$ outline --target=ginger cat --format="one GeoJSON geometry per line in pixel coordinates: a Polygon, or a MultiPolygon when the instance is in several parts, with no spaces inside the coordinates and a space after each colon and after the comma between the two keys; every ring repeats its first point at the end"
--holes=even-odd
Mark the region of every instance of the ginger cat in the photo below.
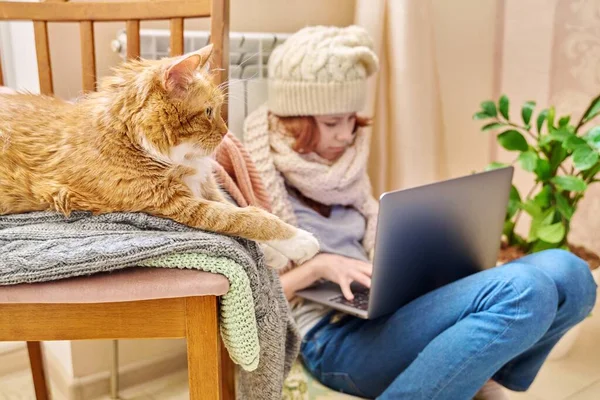
{"type": "Polygon", "coordinates": [[[226,201],[213,176],[211,155],[228,131],[220,113],[224,100],[222,90],[214,85],[206,68],[213,47],[209,45],[199,51],[158,61],[142,60],[125,63],[99,85],[98,92],[90,94],[73,104],[51,97],[26,94],[0,94],[0,214],[55,210],[65,214],[78,210],[96,213],[123,212],[142,212],[171,219],[184,224],[205,230],[263,242],[288,258],[300,263],[312,257],[320,249],[317,240],[309,233],[285,223],[272,214],[255,207],[237,208],[226,201]]]}

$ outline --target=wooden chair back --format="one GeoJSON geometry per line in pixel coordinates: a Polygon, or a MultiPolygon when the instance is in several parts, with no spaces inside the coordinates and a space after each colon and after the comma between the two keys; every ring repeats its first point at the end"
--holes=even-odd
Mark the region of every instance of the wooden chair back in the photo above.
{"type": "MultiPolygon", "coordinates": [[[[0,1],[0,21],[33,21],[40,90],[42,94],[53,95],[52,66],[49,49],[48,22],[70,22],[79,24],[81,43],[82,82],[84,91],[93,91],[96,87],[96,67],[94,33],[94,24],[104,22],[125,21],[127,34],[127,58],[134,59],[140,57],[140,20],[170,20],[170,56],[183,55],[184,47],[184,19],[189,18],[210,18],[211,31],[210,40],[214,47],[212,65],[215,69],[214,78],[218,85],[228,79],[229,53],[229,0],[124,0],[116,2],[71,2],[67,0],[47,0],[38,2],[0,1]]],[[[129,332],[94,331],[92,335],[74,328],[60,334],[61,340],[138,337],[186,337],[188,341],[188,357],[190,361],[190,399],[211,398],[234,399],[234,379],[233,364],[225,351],[221,352],[221,371],[212,363],[198,362],[206,358],[214,360],[219,346],[217,322],[217,304],[215,295],[185,299],[163,299],[155,301],[160,311],[158,315],[168,315],[172,318],[178,318],[177,332],[162,333],[154,331],[154,326],[164,326],[164,321],[149,327],[149,331],[143,333],[136,329],[129,332]],[[221,379],[222,386],[219,391],[210,383],[221,379]],[[175,310],[170,307],[175,301],[178,305],[175,310]],[[207,375],[214,375],[219,377],[208,380],[207,375]],[[186,312],[189,318],[182,318],[186,312]],[[187,328],[183,321],[188,320],[187,328]]],[[[19,335],[0,335],[0,340],[28,340],[28,346],[38,400],[48,398],[41,353],[40,343],[30,340],[52,340],[46,329],[41,330],[38,325],[28,336],[21,329],[19,335]]],[[[113,326],[107,322],[131,312],[143,316],[141,309],[147,310],[148,302],[132,302],[109,305],[125,310],[112,313],[108,305],[60,305],[65,318],[56,317],[58,321],[71,321],[67,313],[74,310],[79,315],[90,315],[82,310],[88,307],[100,307],[105,320],[103,326],[113,326]]],[[[12,320],[6,323],[23,328],[34,314],[28,314],[21,322],[12,320]]],[[[4,315],[0,315],[0,326],[5,326],[3,317],[12,318],[9,306],[3,306],[4,315]]],[[[0,63],[0,86],[4,85],[2,68],[0,63]]],[[[115,325],[124,327],[131,325],[131,320],[115,325]]],[[[46,307],[35,304],[31,309],[44,310],[46,307]]],[[[28,309],[22,304],[18,304],[19,313],[28,309]]],[[[223,107],[223,116],[227,121],[227,107],[223,107]]],[[[146,318],[142,325],[149,325],[146,318]]],[[[3,56],[0,51],[0,61],[3,56]]]]}
{"type": "MultiPolygon", "coordinates": [[[[70,22],[79,24],[81,43],[82,82],[84,91],[94,91],[96,86],[96,69],[94,35],[94,24],[112,21],[125,21],[127,36],[127,57],[134,59],[140,57],[140,21],[149,20],[170,20],[170,56],[183,55],[184,47],[184,18],[211,18],[211,42],[214,46],[213,65],[216,71],[215,78],[216,83],[223,83],[228,78],[229,30],[229,0],[124,0],[116,2],[73,2],[65,0],[47,0],[40,2],[0,1],[0,21],[33,21],[40,89],[42,94],[53,95],[52,65],[50,57],[48,31],[48,22],[70,22]]],[[[0,63],[0,86],[3,85],[2,67],[0,63]]]]}

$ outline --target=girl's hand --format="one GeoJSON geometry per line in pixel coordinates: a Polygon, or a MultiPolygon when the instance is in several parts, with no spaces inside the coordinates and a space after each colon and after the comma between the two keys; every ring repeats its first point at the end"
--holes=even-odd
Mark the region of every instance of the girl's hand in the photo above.
{"type": "Polygon", "coordinates": [[[314,265],[315,272],[318,279],[325,279],[338,284],[340,287],[344,296],[348,301],[354,298],[350,287],[351,283],[355,281],[370,289],[371,284],[372,264],[362,261],[338,255],[325,253],[320,253],[308,262],[314,265]]]}

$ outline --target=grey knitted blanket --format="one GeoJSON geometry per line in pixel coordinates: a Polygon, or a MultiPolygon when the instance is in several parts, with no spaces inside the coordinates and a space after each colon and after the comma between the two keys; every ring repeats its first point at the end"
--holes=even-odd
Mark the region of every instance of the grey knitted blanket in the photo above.
{"type": "Polygon", "coordinates": [[[84,212],[73,213],[69,218],[49,211],[23,214],[0,216],[0,285],[48,281],[116,270],[139,265],[149,260],[172,254],[193,252],[228,258],[242,266],[248,275],[253,296],[260,348],[260,361],[257,369],[252,372],[240,371],[238,378],[238,397],[242,399],[281,399],[283,382],[297,356],[299,347],[299,337],[291,316],[276,273],[264,265],[262,252],[254,242],[205,232],[168,220],[141,213],[114,213],[95,216],[84,212]]]}

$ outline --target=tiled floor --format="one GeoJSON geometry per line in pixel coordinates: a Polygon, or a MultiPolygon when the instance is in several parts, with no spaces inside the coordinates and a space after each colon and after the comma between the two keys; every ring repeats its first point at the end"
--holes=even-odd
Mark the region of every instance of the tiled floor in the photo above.
{"type": "MultiPolygon", "coordinates": [[[[582,323],[582,330],[575,346],[566,358],[556,361],[547,362],[538,376],[530,391],[526,393],[510,393],[510,400],[600,400],[600,299],[599,299],[593,316],[582,323]]],[[[147,384],[122,391],[121,396],[123,400],[188,400],[186,371],[182,371],[147,384]]],[[[28,371],[18,373],[0,378],[0,400],[30,400],[34,399],[33,389],[28,371]]],[[[54,400],[61,400],[55,396],[54,400]]]]}

